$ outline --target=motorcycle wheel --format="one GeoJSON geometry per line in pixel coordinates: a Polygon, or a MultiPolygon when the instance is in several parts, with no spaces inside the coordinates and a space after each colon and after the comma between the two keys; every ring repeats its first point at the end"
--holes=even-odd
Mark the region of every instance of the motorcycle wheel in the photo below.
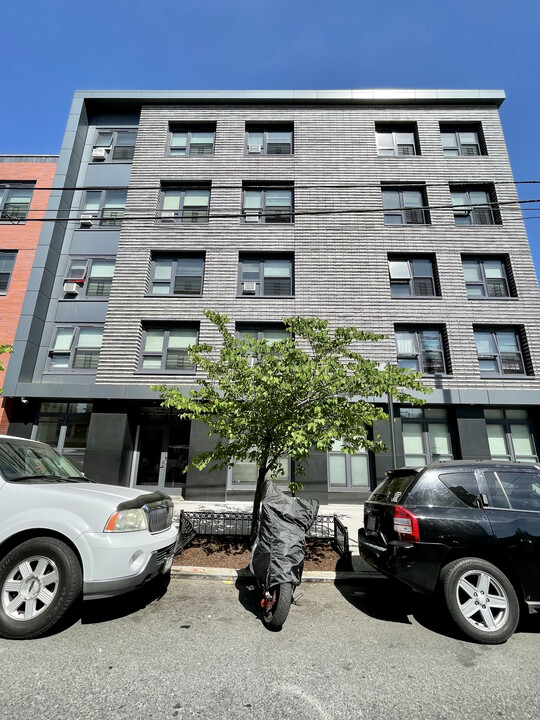
{"type": "Polygon", "coordinates": [[[293,591],[293,586],[290,582],[275,586],[269,589],[274,599],[272,607],[263,611],[263,620],[266,626],[272,629],[277,630],[281,629],[286,620],[292,603],[293,591]]]}

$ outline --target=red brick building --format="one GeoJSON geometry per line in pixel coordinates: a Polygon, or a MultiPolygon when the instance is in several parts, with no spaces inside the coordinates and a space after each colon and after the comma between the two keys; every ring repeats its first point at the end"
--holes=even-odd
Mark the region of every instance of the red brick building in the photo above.
{"type": "MultiPolygon", "coordinates": [[[[13,343],[41,230],[42,224],[39,220],[44,217],[57,164],[57,156],[25,155],[0,155],[0,345],[9,345],[13,343]]],[[[0,434],[7,431],[11,401],[7,399],[0,399],[0,434]]],[[[10,355],[0,357],[3,365],[7,368],[10,355]]],[[[0,372],[0,389],[3,384],[5,372],[0,372]]]]}

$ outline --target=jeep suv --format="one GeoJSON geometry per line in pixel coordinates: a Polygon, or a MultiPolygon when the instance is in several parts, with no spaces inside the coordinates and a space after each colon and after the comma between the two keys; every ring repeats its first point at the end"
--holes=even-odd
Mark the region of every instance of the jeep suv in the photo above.
{"type": "Polygon", "coordinates": [[[390,471],[369,498],[364,507],[364,527],[359,530],[359,550],[364,560],[384,574],[403,582],[415,591],[433,593],[440,589],[451,617],[465,635],[479,642],[493,644],[506,641],[515,631],[522,611],[540,612],[540,476],[538,466],[518,463],[487,461],[450,461],[417,468],[406,468],[390,471]]]}

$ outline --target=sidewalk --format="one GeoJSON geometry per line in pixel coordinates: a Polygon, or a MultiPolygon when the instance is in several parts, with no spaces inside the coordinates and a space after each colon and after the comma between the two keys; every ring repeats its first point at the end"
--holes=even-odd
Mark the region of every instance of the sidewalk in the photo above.
{"type": "MultiPolygon", "coordinates": [[[[306,571],[303,577],[304,581],[332,581],[336,579],[345,579],[341,576],[361,576],[382,577],[368,565],[358,554],[358,529],[363,526],[363,505],[328,504],[319,506],[319,515],[337,515],[341,522],[347,527],[349,534],[349,546],[351,550],[353,573],[339,573],[336,578],[336,573],[310,572],[306,571]]],[[[179,515],[181,510],[188,512],[196,512],[209,511],[222,512],[251,511],[252,503],[248,501],[243,502],[233,501],[221,502],[187,501],[180,497],[173,496],[175,518],[179,515]]],[[[215,576],[222,578],[238,577],[236,571],[216,569],[205,569],[213,571],[204,575],[208,577],[215,576]]],[[[205,574],[202,568],[193,573],[193,568],[189,568],[190,574],[205,574]]],[[[175,574],[187,574],[181,571],[180,566],[175,566],[175,574]]]]}

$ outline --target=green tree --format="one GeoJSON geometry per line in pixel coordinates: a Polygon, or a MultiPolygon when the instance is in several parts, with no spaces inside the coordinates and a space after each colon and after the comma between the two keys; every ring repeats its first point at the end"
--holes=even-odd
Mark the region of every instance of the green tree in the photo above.
{"type": "MultiPolygon", "coordinates": [[[[12,346],[3,344],[0,344],[0,356],[11,353],[13,350],[12,346]]],[[[5,368],[4,364],[0,361],[0,372],[4,371],[6,369],[5,368]]],[[[2,388],[0,388],[0,396],[2,393],[2,388]]]]}
{"type": "MultiPolygon", "coordinates": [[[[421,384],[419,374],[394,366],[387,366],[381,370],[376,362],[363,357],[358,350],[359,343],[375,342],[385,337],[350,327],[339,328],[331,333],[326,320],[294,317],[283,321],[290,336],[275,343],[247,336],[239,338],[227,329],[228,317],[206,310],[206,315],[217,328],[223,341],[219,350],[203,344],[188,348],[190,360],[205,372],[197,387],[186,394],[181,387],[153,386],[160,393],[163,407],[178,409],[180,417],[201,420],[218,439],[213,449],[194,458],[191,464],[201,470],[212,462],[212,469],[222,468],[246,459],[255,463],[259,469],[252,514],[251,541],[256,537],[263,482],[267,475],[275,479],[284,472],[279,460],[284,454],[295,462],[295,474],[303,474],[310,450],[328,451],[335,440],[342,440],[344,452],[353,454],[362,448],[377,452],[386,448],[380,439],[368,439],[368,430],[375,422],[388,417],[381,407],[371,401],[389,392],[397,402],[420,404],[425,402],[417,393],[431,392],[421,384]]],[[[292,491],[303,488],[300,483],[292,483],[292,491]]]]}

